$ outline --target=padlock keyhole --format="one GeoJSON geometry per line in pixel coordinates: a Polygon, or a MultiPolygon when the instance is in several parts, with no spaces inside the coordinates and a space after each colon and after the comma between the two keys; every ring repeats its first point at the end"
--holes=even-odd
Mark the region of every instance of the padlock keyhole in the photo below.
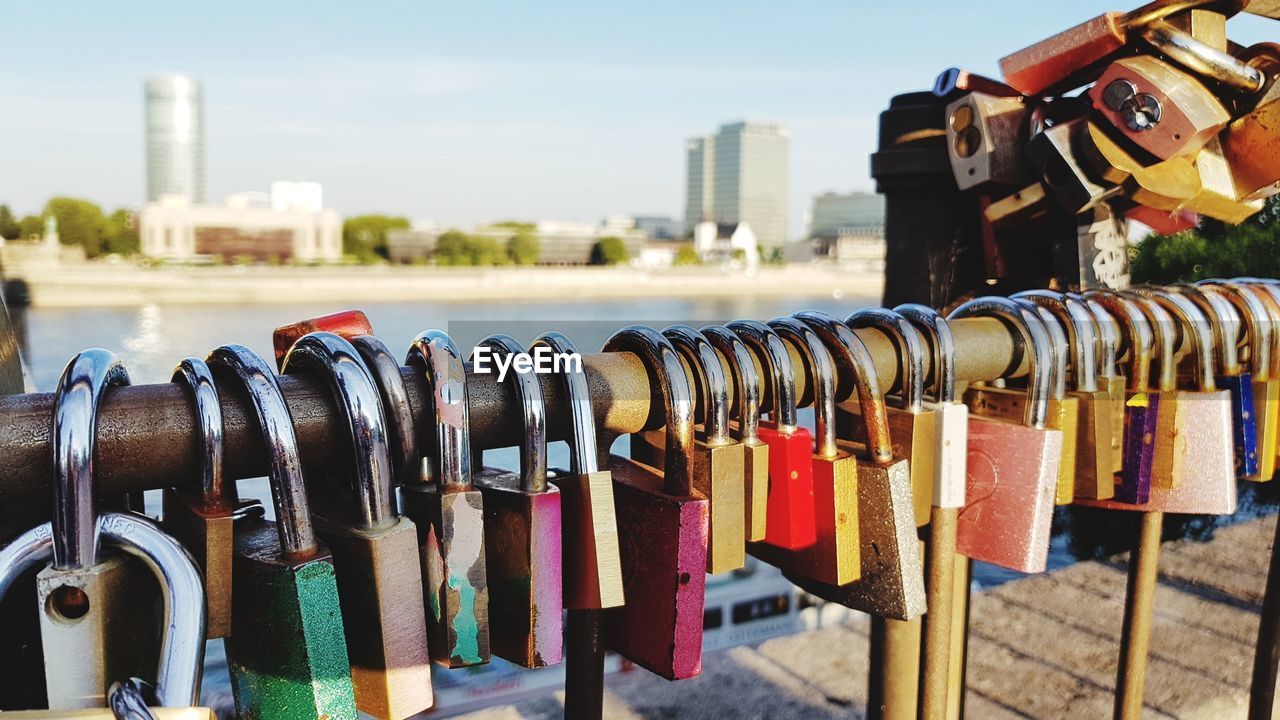
{"type": "Polygon", "coordinates": [[[86,593],[80,588],[68,585],[64,585],[55,589],[49,596],[47,603],[47,610],[55,619],[70,622],[77,621],[87,615],[90,609],[90,602],[86,593]]]}

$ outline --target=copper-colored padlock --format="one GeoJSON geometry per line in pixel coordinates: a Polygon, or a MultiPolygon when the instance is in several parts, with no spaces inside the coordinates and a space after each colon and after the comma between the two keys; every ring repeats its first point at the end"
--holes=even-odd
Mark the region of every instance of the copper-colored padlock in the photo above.
{"type": "Polygon", "coordinates": [[[762,541],[766,534],[769,482],[769,447],[759,436],[761,381],[750,352],[738,336],[723,326],[706,326],[700,331],[717,350],[728,377],[733,379],[735,406],[730,414],[738,418],[731,426],[743,448],[744,458],[744,487],[743,494],[745,535],[748,542],[762,541]]]}
{"type": "Polygon", "coordinates": [[[1046,568],[1053,508],[1062,454],[1063,432],[1047,427],[1052,376],[1053,352],[1047,332],[1038,315],[1006,298],[984,297],[966,302],[951,312],[947,319],[994,316],[1013,326],[1020,353],[1030,355],[1027,395],[993,392],[994,388],[970,386],[964,397],[970,409],[966,503],[958,518],[957,553],[1021,572],[1041,572],[1046,568]],[[1022,415],[1016,420],[1010,418],[1009,406],[1016,406],[1022,415]]]}
{"type": "Polygon", "coordinates": [[[794,576],[788,578],[805,590],[821,598],[881,617],[899,620],[912,620],[925,611],[923,571],[913,515],[910,473],[907,461],[894,457],[887,414],[873,360],[862,341],[846,326],[828,315],[818,312],[801,312],[796,316],[816,332],[834,359],[838,370],[837,397],[847,397],[856,392],[861,404],[868,442],[863,448],[839,437],[838,446],[858,455],[858,506],[861,577],[841,587],[794,576]]]}
{"type": "Polygon", "coordinates": [[[348,339],[364,335],[374,335],[371,323],[362,311],[352,309],[319,316],[278,327],[273,332],[272,336],[274,355],[277,367],[281,367],[284,359],[295,342],[308,333],[319,331],[331,332],[348,339]]]}
{"type": "Polygon", "coordinates": [[[749,320],[738,320],[727,325],[753,353],[761,369],[760,376],[766,380],[767,397],[772,399],[770,421],[762,421],[759,426],[759,437],[768,446],[769,482],[766,534],[763,542],[794,550],[811,546],[816,542],[815,509],[811,458],[812,437],[807,428],[798,426],[795,392],[795,380],[787,351],[781,339],[765,324],[749,320]]]}
{"type": "Polygon", "coordinates": [[[1021,93],[1010,86],[988,77],[957,67],[950,67],[941,72],[935,80],[932,92],[937,97],[950,99],[969,92],[979,92],[998,97],[1021,97],[1021,93]]]}
{"type": "Polygon", "coordinates": [[[1192,156],[1227,124],[1231,117],[1218,98],[1194,77],[1153,56],[1138,55],[1115,60],[1104,70],[1089,93],[1095,108],[1126,138],[1161,159],[1179,156],[1192,156]]]}
{"type": "Polygon", "coordinates": [[[610,469],[613,477],[626,605],[607,610],[607,645],[633,662],[667,679],[682,679],[700,674],[701,661],[708,523],[707,500],[696,495],[693,487],[694,399],[676,350],[658,331],[640,326],[629,326],[618,331],[605,343],[604,352],[632,352],[645,363],[649,384],[662,400],[666,431],[665,472],[660,471],[633,460],[610,455],[610,469]]]}
{"type": "Polygon", "coordinates": [[[856,457],[837,445],[835,419],[836,374],[830,353],[811,328],[795,318],[780,318],[770,321],[769,326],[795,348],[802,359],[815,411],[815,445],[812,458],[816,507],[817,542],[811,547],[798,550],[788,550],[765,543],[752,545],[752,554],[792,575],[838,586],[857,580],[861,573],[859,539],[858,474],[856,457]]]}
{"type": "MultiPolygon", "coordinates": [[[[851,313],[845,320],[852,329],[875,328],[890,336],[896,343],[900,360],[897,374],[901,408],[886,401],[890,435],[894,444],[894,456],[908,460],[911,472],[915,522],[918,528],[925,526],[930,519],[937,468],[938,416],[924,405],[924,342],[919,332],[904,317],[893,311],[879,308],[868,308],[851,313]]],[[[841,414],[841,436],[855,438],[861,441],[865,438],[865,420],[855,415],[841,414]]],[[[850,408],[856,413],[860,406],[850,408]]]]}

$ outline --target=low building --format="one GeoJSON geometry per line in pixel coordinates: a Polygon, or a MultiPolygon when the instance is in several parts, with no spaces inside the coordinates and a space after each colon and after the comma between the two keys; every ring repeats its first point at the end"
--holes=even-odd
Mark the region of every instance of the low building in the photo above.
{"type": "Polygon", "coordinates": [[[180,198],[167,197],[147,205],[139,214],[141,251],[145,257],[179,261],[213,258],[228,260],[245,258],[260,262],[336,262],[342,260],[342,220],[336,210],[320,208],[319,186],[298,188],[298,184],[282,184],[280,197],[268,196],[264,193],[245,193],[231,196],[222,206],[191,204],[180,198]]]}
{"type": "MultiPolygon", "coordinates": [[[[590,265],[592,248],[603,238],[613,236],[623,241],[631,258],[639,257],[645,242],[644,235],[632,229],[618,229],[618,222],[612,226],[565,222],[538,222],[533,232],[539,243],[538,265],[590,265]]],[[[449,229],[433,226],[426,226],[407,230],[391,230],[388,234],[388,255],[392,263],[423,263],[430,262],[440,236],[449,229]]],[[[510,228],[483,226],[470,230],[461,230],[470,236],[488,238],[504,243],[516,233],[510,228]]]]}
{"type": "Polygon", "coordinates": [[[859,227],[844,227],[820,236],[811,237],[813,258],[845,264],[860,264],[871,268],[883,267],[886,251],[883,225],[859,227]]]}
{"type": "Polygon", "coordinates": [[[884,225],[884,196],[874,193],[860,192],[844,193],[827,192],[814,197],[810,221],[809,237],[834,237],[844,228],[858,228],[884,225]]]}
{"type": "Polygon", "coordinates": [[[741,263],[748,268],[755,268],[760,261],[757,239],[749,224],[745,222],[735,223],[719,223],[704,221],[695,226],[693,236],[693,249],[703,263],[717,264],[741,263]]]}

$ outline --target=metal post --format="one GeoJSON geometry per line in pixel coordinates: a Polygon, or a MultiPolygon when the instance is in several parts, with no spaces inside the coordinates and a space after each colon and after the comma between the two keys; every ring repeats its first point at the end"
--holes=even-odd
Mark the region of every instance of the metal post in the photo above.
{"type": "Polygon", "coordinates": [[[1275,550],[1280,543],[1280,523],[1278,521],[1272,547],[1272,551],[1262,608],[1254,661],[1248,720],[1269,720],[1277,716],[1277,701],[1280,697],[1277,691],[1277,675],[1280,668],[1280,556],[1275,550]]]}
{"type": "Polygon", "coordinates": [[[1121,640],[1121,656],[1118,671],[1114,713],[1116,720],[1140,720],[1142,710],[1155,588],[1157,580],[1163,513],[1159,512],[1142,513],[1141,524],[1135,547],[1130,557],[1125,610],[1121,640]]]}
{"type": "Polygon", "coordinates": [[[923,629],[919,714],[920,720],[931,720],[944,717],[946,713],[950,672],[952,625],[952,605],[955,576],[955,549],[958,508],[935,508],[931,512],[928,549],[926,553],[927,565],[927,610],[923,629]]]}
{"type": "Polygon", "coordinates": [[[964,706],[966,691],[969,610],[971,594],[972,560],[957,553],[954,557],[954,569],[951,614],[950,662],[948,668],[947,701],[946,720],[961,720],[964,716],[964,706]]]}
{"type": "Polygon", "coordinates": [[[603,611],[591,609],[568,610],[566,629],[566,671],[564,715],[568,720],[601,720],[603,713],[604,671],[605,648],[602,637],[603,611]]]}

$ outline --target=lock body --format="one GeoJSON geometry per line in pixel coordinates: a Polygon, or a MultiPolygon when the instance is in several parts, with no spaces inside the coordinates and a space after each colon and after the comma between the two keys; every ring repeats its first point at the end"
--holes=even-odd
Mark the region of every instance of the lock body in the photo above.
{"type": "Polygon", "coordinates": [[[613,483],[610,473],[602,470],[580,475],[566,475],[550,480],[560,491],[562,530],[564,607],[571,609],[603,609],[623,605],[624,599],[618,544],[618,531],[614,508],[613,483]]]}
{"type": "Polygon", "coordinates": [[[1116,477],[1114,501],[1136,504],[1148,502],[1151,494],[1155,444],[1160,398],[1160,393],[1136,393],[1126,402],[1123,469],[1116,477]]]}
{"type": "Polygon", "coordinates": [[[1078,417],[1076,451],[1074,457],[1075,477],[1074,496],[1104,500],[1115,494],[1113,468],[1114,456],[1111,399],[1105,389],[1093,392],[1078,391],[1070,393],[1078,404],[1078,417]]]}
{"type": "Polygon", "coordinates": [[[1196,401],[1191,392],[1179,390],[1161,391],[1158,396],[1156,431],[1154,439],[1152,470],[1152,488],[1171,489],[1181,486],[1185,477],[1191,414],[1183,404],[1196,401]]]}
{"type": "MultiPolygon", "coordinates": [[[[913,516],[917,527],[928,525],[932,505],[934,486],[938,469],[938,417],[932,410],[926,409],[916,413],[890,406],[886,408],[894,457],[907,460],[911,476],[913,504],[913,516]]],[[[838,413],[838,431],[842,437],[851,437],[855,442],[866,443],[866,427],[856,403],[842,407],[838,413]]]]}
{"type": "Polygon", "coordinates": [[[969,409],[964,404],[955,402],[926,403],[927,406],[937,419],[936,479],[932,494],[934,504],[940,508],[961,508],[965,505],[966,481],[966,460],[968,441],[969,409]]]}
{"type": "Polygon", "coordinates": [[[980,92],[972,92],[949,105],[946,109],[949,158],[958,189],[980,191],[998,188],[1013,188],[1025,186],[1032,179],[1021,154],[1021,147],[1025,144],[1028,124],[1028,110],[1019,97],[999,97],[980,92]]]}
{"type": "Polygon", "coordinates": [[[1110,12],[1082,23],[1000,59],[999,64],[1005,82],[1024,94],[1039,95],[1056,88],[1070,88],[1084,83],[1078,79],[1087,77],[1094,66],[1123,49],[1126,39],[1122,12],[1110,12]]]}
{"type": "Polygon", "coordinates": [[[1061,431],[1062,437],[1062,445],[1055,497],[1055,503],[1059,505],[1070,504],[1075,497],[1076,477],[1076,466],[1078,453],[1079,425],[1079,403],[1077,398],[1068,396],[1061,398],[1051,398],[1049,402],[1049,412],[1047,422],[1048,428],[1061,431]]]}
{"type": "Polygon", "coordinates": [[[815,509],[811,458],[812,452],[812,437],[807,428],[798,428],[789,432],[780,431],[772,422],[760,421],[759,438],[768,446],[769,482],[766,533],[764,542],[792,550],[812,546],[816,541],[815,509]]]}
{"type": "Polygon", "coordinates": [[[1179,156],[1192,156],[1226,125],[1231,117],[1216,97],[1195,78],[1164,61],[1148,54],[1114,60],[1101,74],[1089,93],[1095,109],[1129,140],[1161,159],[1179,156]]]}
{"type": "Polygon", "coordinates": [[[1276,450],[1280,437],[1280,414],[1280,382],[1258,380],[1254,379],[1253,384],[1253,414],[1256,424],[1258,455],[1258,476],[1254,480],[1264,482],[1272,480],[1276,470],[1276,450]]]}
{"type": "Polygon", "coordinates": [[[626,604],[607,612],[606,634],[609,647],[653,673],[672,680],[696,676],[701,670],[702,639],[708,523],[707,500],[698,497],[669,495],[663,491],[664,480],[660,471],[632,460],[614,456],[610,458],[619,530],[619,543],[626,604]]]}
{"type": "Polygon", "coordinates": [[[488,616],[489,598],[487,582],[483,504],[481,493],[475,489],[440,492],[435,486],[413,485],[402,488],[402,514],[417,526],[420,565],[423,579],[429,646],[432,659],[442,665],[452,668],[488,663],[490,655],[488,616]]]}
{"type": "Polygon", "coordinates": [[[163,526],[188,549],[203,573],[206,598],[206,632],[208,639],[226,637],[231,631],[233,577],[232,573],[233,533],[236,517],[260,505],[256,500],[240,501],[232,508],[205,505],[198,492],[182,491],[166,488],[163,492],[163,526]]]}
{"type": "Polygon", "coordinates": [[[1109,419],[1110,446],[1112,459],[1111,468],[1112,473],[1120,473],[1124,467],[1126,415],[1125,406],[1127,400],[1126,379],[1120,375],[1098,376],[1100,387],[1104,387],[1107,394],[1106,406],[1109,419]]]}
{"type": "Polygon", "coordinates": [[[233,615],[233,632],[227,642],[227,657],[238,717],[256,720],[313,720],[319,717],[354,720],[357,714],[334,567],[327,550],[320,546],[312,558],[294,563],[280,556],[277,531],[273,523],[257,520],[237,530],[234,567],[236,582],[233,590],[235,606],[246,609],[233,615]]]}
{"type": "Polygon", "coordinates": [[[744,494],[745,523],[747,540],[751,542],[763,541],[766,537],[767,527],[769,491],[769,446],[761,441],[757,440],[749,443],[744,442],[744,475],[746,483],[744,494]]]}
{"type": "Polygon", "coordinates": [[[816,504],[817,540],[813,546],[796,550],[787,550],[765,543],[757,543],[750,548],[752,555],[791,574],[838,586],[854,581],[861,576],[858,509],[859,505],[857,458],[847,453],[841,453],[835,458],[813,457],[813,472],[816,504]]]}
{"type": "Polygon", "coordinates": [[[485,467],[474,476],[474,483],[484,496],[486,568],[490,592],[489,615],[491,649],[494,654],[525,667],[534,668],[557,664],[563,660],[562,513],[560,491],[551,484],[543,492],[523,492],[519,475],[485,467]]]}
{"type": "Polygon", "coordinates": [[[1221,376],[1216,379],[1216,386],[1229,392],[1233,433],[1234,462],[1237,477],[1243,478],[1258,477],[1259,467],[1259,451],[1254,399],[1253,394],[1254,384],[1250,373],[1246,372],[1239,375],[1221,376]]]}

